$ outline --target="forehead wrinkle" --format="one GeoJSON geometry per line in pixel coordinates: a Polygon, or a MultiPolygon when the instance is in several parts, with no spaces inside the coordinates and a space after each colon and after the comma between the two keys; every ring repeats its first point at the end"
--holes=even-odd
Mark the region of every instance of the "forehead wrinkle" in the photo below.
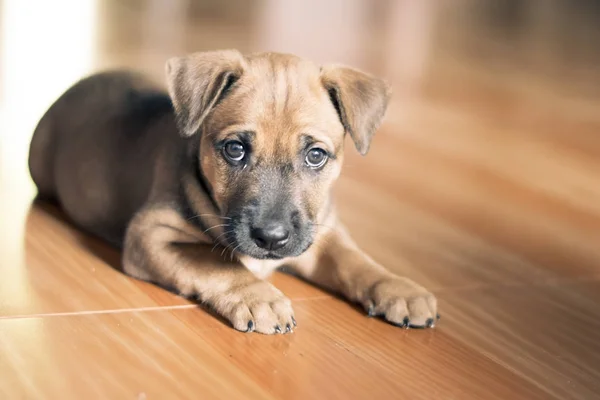
{"type": "Polygon", "coordinates": [[[277,140],[277,145],[275,148],[276,156],[279,160],[284,161],[282,160],[290,161],[294,159],[297,153],[298,149],[298,144],[292,135],[280,135],[277,140]]]}
{"type": "Polygon", "coordinates": [[[270,119],[277,119],[285,118],[289,111],[290,101],[295,95],[295,90],[298,85],[297,79],[298,73],[297,69],[291,61],[286,59],[276,59],[268,59],[268,73],[261,81],[260,89],[264,94],[264,99],[268,104],[266,108],[270,111],[270,119]]]}
{"type": "Polygon", "coordinates": [[[290,155],[294,154],[296,146],[290,139],[290,135],[282,134],[273,135],[263,134],[261,140],[260,149],[258,150],[265,161],[269,163],[278,163],[290,160],[290,155]]]}
{"type": "Polygon", "coordinates": [[[247,70],[238,87],[227,100],[232,100],[227,108],[231,115],[223,109],[222,120],[229,123],[220,125],[229,132],[228,125],[250,125],[256,133],[256,152],[269,159],[296,156],[299,149],[299,137],[303,134],[311,135],[316,139],[337,149],[343,138],[343,128],[326,92],[321,83],[318,68],[311,63],[302,62],[297,59],[277,56],[251,58],[247,70]]]}
{"type": "Polygon", "coordinates": [[[285,114],[291,93],[291,78],[294,74],[290,74],[288,63],[281,63],[277,66],[273,62],[273,76],[274,74],[273,91],[274,115],[280,115],[285,114]]]}

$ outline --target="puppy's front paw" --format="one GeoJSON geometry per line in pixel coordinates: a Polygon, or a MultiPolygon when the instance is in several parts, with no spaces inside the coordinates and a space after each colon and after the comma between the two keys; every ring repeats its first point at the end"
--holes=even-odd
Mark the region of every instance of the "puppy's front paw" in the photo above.
{"type": "Polygon", "coordinates": [[[290,300],[280,291],[268,282],[259,281],[246,286],[236,288],[228,292],[216,302],[216,308],[221,311],[221,314],[229,320],[234,328],[240,331],[249,332],[255,331],[264,334],[287,333],[292,332],[296,325],[290,300]]]}
{"type": "Polygon", "coordinates": [[[409,328],[430,328],[434,326],[439,317],[437,307],[437,301],[434,295],[430,293],[420,286],[408,279],[399,277],[388,277],[376,282],[367,290],[366,295],[362,302],[369,316],[379,316],[394,325],[409,328]]]}

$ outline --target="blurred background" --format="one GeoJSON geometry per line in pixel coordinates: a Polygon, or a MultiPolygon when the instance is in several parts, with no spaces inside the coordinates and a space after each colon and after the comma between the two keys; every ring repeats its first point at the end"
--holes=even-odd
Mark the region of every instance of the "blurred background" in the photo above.
{"type": "MultiPolygon", "coordinates": [[[[89,251],[85,236],[30,204],[35,192],[27,168],[28,145],[35,126],[50,104],[78,79],[103,69],[125,67],[140,70],[162,81],[167,58],[196,51],[236,48],[243,52],[278,51],[293,53],[320,63],[346,63],[388,79],[394,92],[387,116],[366,158],[358,155],[348,140],[345,165],[336,189],[341,216],[360,245],[379,262],[433,290],[440,300],[443,318],[435,332],[405,334],[363,316],[296,281],[275,276],[284,292],[306,298],[310,292],[317,299],[295,305],[308,330],[279,345],[234,334],[202,313],[188,312],[195,321],[182,327],[166,318],[173,344],[190,334],[184,353],[205,340],[214,349],[226,348],[223,364],[232,369],[230,347],[243,356],[240,371],[259,380],[280,397],[293,393],[311,399],[322,388],[372,391],[409,390],[466,399],[476,383],[481,381],[480,398],[522,398],[591,399],[599,393],[598,308],[600,293],[600,0],[23,0],[0,0],[0,317],[108,311],[97,320],[71,318],[6,320],[0,327],[0,344],[13,353],[14,368],[0,359],[0,372],[12,378],[16,392],[30,388],[25,366],[57,393],[63,393],[61,383],[70,382],[84,393],[91,388],[76,374],[65,373],[81,362],[90,367],[86,379],[96,385],[98,374],[105,377],[98,389],[130,387],[102,374],[116,365],[129,376],[132,389],[137,378],[146,385],[168,382],[177,389],[183,375],[188,389],[203,382],[182,372],[176,382],[143,378],[135,361],[122,363],[120,354],[96,358],[95,343],[132,343],[162,343],[156,356],[177,370],[182,364],[153,333],[161,314],[131,314],[132,318],[148,318],[151,328],[108,336],[97,328],[112,320],[111,310],[169,306],[195,307],[154,287],[121,276],[89,251]],[[202,341],[189,331],[218,324],[214,331],[201,331],[202,341]],[[319,361],[309,357],[329,351],[336,355],[319,361]],[[373,376],[363,385],[361,367],[368,369],[373,376]],[[251,340],[257,357],[244,357],[251,340]],[[289,368],[284,380],[275,374],[279,368],[289,368]],[[343,369],[336,375],[323,372],[325,368],[343,369]],[[84,336],[78,324],[92,324],[84,336]],[[281,348],[289,349],[290,358],[282,359],[281,348]],[[354,350],[349,362],[337,362],[354,350]],[[408,379],[397,380],[398,368],[408,379]]],[[[95,241],[96,253],[109,254],[114,265],[120,254],[95,241]]]]}
{"type": "Polygon", "coordinates": [[[83,76],[106,68],[133,67],[162,80],[166,58],[188,52],[235,47],[244,52],[279,51],[294,53],[321,63],[330,62],[347,63],[384,77],[393,84],[394,96],[384,126],[374,143],[372,155],[363,160],[350,151],[346,176],[361,180],[364,167],[381,179],[369,183],[390,191],[398,202],[410,203],[482,233],[487,229],[505,237],[506,245],[523,246],[522,239],[538,247],[558,244],[570,254],[574,249],[581,263],[598,255],[598,224],[600,217],[600,112],[600,2],[592,0],[327,0],[194,0],[0,0],[0,180],[3,229],[15,234],[34,190],[25,166],[30,137],[40,116],[65,89],[83,76]],[[537,229],[535,237],[521,237],[524,228],[537,229]],[[554,222],[545,226],[539,225],[550,217],[554,222]]]}

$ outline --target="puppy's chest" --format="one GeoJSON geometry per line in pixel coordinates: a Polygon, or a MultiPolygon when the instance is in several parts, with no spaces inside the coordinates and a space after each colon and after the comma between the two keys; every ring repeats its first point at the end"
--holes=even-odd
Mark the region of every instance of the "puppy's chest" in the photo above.
{"type": "Polygon", "coordinates": [[[284,260],[261,260],[248,257],[241,257],[241,261],[243,265],[259,278],[262,279],[266,278],[274,272],[274,270],[281,266],[284,262],[284,260]]]}

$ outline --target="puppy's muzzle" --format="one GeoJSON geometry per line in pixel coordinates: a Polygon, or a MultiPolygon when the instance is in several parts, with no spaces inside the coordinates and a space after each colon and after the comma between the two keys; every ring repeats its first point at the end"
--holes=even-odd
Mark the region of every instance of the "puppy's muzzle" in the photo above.
{"type": "Polygon", "coordinates": [[[251,201],[240,212],[230,214],[232,228],[230,232],[229,240],[236,251],[258,259],[278,259],[300,255],[312,244],[312,225],[309,220],[303,218],[298,210],[288,204],[278,204],[271,207],[262,206],[256,201],[251,201]]]}

